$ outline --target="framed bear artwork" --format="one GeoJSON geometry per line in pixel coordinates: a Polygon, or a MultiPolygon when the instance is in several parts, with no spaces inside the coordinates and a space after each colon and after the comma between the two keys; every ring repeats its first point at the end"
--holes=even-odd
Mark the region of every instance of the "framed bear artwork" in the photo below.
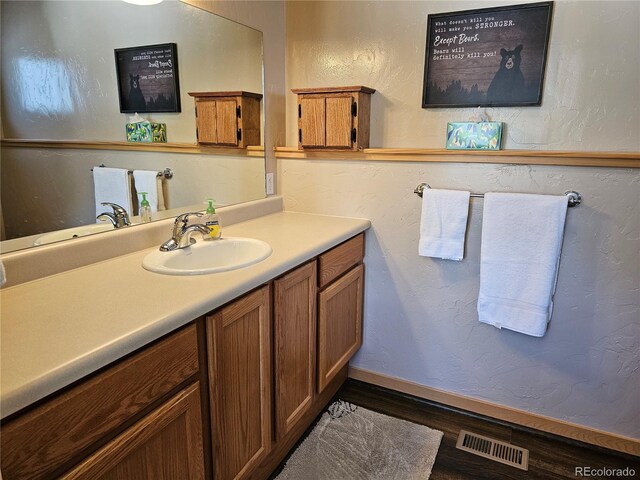
{"type": "Polygon", "coordinates": [[[120,113],[177,112],[181,112],[177,55],[177,45],[172,43],[115,49],[116,74],[118,85],[120,108],[120,113]]]}
{"type": "Polygon", "coordinates": [[[463,107],[540,106],[541,102],[553,7],[553,2],[543,2],[428,15],[422,107],[427,108],[463,107]]]}

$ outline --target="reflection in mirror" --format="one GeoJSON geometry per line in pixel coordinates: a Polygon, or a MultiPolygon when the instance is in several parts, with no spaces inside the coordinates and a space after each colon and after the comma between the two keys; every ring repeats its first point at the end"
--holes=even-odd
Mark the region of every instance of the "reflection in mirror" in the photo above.
{"type": "MultiPolygon", "coordinates": [[[[262,33],[176,0],[168,0],[156,5],[146,7],[113,1],[76,2],[45,0],[41,1],[2,1],[0,5],[1,20],[2,146],[0,170],[2,253],[103,230],[103,226],[96,227],[96,200],[92,169],[100,165],[130,170],[173,171],[173,177],[160,182],[167,209],[154,215],[153,219],[166,218],[188,210],[204,210],[206,198],[214,198],[217,205],[229,205],[264,197],[264,156],[261,149],[197,148],[194,102],[187,92],[200,91],[247,91],[263,94],[262,33]],[[166,124],[168,144],[126,144],[125,125],[132,115],[120,113],[114,49],[167,43],[176,43],[181,107],[180,113],[142,113],[143,117],[152,122],[166,124]],[[43,238],[44,234],[71,228],[75,230],[43,238]]],[[[138,196],[133,193],[131,219],[136,224],[138,196]]],[[[264,132],[264,106],[262,102],[261,128],[264,132]]]]}

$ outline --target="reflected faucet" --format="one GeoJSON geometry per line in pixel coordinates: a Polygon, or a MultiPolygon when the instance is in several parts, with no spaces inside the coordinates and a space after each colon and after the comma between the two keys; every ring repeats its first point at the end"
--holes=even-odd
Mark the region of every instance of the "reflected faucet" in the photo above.
{"type": "Polygon", "coordinates": [[[113,209],[113,213],[109,212],[104,212],[100,214],[95,218],[98,220],[102,220],[107,219],[113,224],[114,228],[121,228],[130,225],[130,219],[128,214],[126,210],[121,206],[117,204],[108,202],[101,202],[101,205],[105,206],[109,206],[113,209]]]}
{"type": "Polygon", "coordinates": [[[166,252],[187,247],[196,242],[196,240],[191,237],[194,232],[200,232],[205,239],[209,234],[209,228],[201,223],[189,225],[191,217],[199,218],[204,216],[204,214],[200,212],[184,213],[176,217],[171,238],[165,242],[159,247],[160,251],[166,252]]]}

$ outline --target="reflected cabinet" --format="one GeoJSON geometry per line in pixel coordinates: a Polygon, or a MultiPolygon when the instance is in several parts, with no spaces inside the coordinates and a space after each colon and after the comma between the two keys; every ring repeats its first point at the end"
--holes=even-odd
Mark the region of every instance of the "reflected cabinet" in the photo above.
{"type": "Polygon", "coordinates": [[[242,91],[228,91],[226,92],[189,92],[190,96],[194,97],[196,121],[196,136],[198,144],[209,146],[218,146],[244,148],[248,146],[257,146],[261,144],[260,123],[260,112],[261,94],[242,91]]]}

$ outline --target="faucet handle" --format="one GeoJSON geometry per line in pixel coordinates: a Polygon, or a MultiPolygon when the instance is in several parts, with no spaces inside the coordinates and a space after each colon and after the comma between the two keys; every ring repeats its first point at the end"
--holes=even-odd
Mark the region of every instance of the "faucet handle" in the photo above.
{"type": "Polygon", "coordinates": [[[174,223],[174,235],[180,231],[184,231],[187,227],[192,216],[193,217],[201,217],[205,215],[200,212],[189,212],[177,216],[174,223]]]}
{"type": "Polygon", "coordinates": [[[123,207],[117,204],[109,202],[101,202],[101,205],[106,206],[110,206],[113,210],[114,213],[119,214],[127,214],[126,209],[123,207]]]}

